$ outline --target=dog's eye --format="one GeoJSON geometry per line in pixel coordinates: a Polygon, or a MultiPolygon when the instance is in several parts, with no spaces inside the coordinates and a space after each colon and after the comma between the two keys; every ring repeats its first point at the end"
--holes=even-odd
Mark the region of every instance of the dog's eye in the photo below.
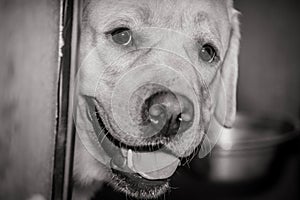
{"type": "Polygon", "coordinates": [[[126,28],[122,27],[124,28],[119,28],[114,30],[114,31],[111,32],[112,40],[116,43],[120,45],[124,45],[125,46],[131,43],[132,37],[132,33],[130,29],[126,28]]]}
{"type": "Polygon", "coordinates": [[[216,56],[216,50],[211,45],[207,44],[203,45],[200,51],[199,55],[202,60],[206,62],[212,63],[214,60],[216,56]]]}

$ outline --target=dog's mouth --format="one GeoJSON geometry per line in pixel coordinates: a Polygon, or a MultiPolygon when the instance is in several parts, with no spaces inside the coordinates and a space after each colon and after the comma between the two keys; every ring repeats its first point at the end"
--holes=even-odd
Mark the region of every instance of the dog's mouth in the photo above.
{"type": "Polygon", "coordinates": [[[128,145],[113,136],[105,125],[96,107],[95,109],[96,118],[100,127],[105,133],[105,137],[116,146],[120,149],[120,153],[116,153],[112,157],[110,164],[112,175],[111,185],[117,190],[125,193],[133,197],[146,199],[155,198],[166,192],[169,188],[169,182],[170,178],[174,173],[180,164],[180,159],[168,152],[163,148],[166,141],[164,139],[151,141],[151,143],[137,146],[128,145]]]}
{"type": "Polygon", "coordinates": [[[98,109],[95,107],[95,111],[97,120],[100,127],[105,133],[106,138],[110,140],[113,144],[120,148],[131,149],[135,151],[142,152],[147,152],[156,151],[164,147],[164,144],[168,142],[169,140],[169,138],[161,137],[152,137],[148,138],[149,142],[144,142],[147,144],[139,145],[132,145],[126,144],[123,142],[114,137],[106,127],[101,117],[100,116],[98,109]]]}

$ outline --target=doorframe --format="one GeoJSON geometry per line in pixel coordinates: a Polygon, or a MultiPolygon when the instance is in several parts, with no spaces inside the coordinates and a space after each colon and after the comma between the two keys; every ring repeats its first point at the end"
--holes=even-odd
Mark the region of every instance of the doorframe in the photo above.
{"type": "Polygon", "coordinates": [[[52,188],[51,199],[60,200],[65,200],[72,199],[72,181],[73,161],[75,138],[75,127],[73,119],[73,113],[75,78],[77,66],[78,45],[79,33],[80,4],[80,0],[60,0],[59,42],[58,57],[58,87],[56,119],[56,123],[55,144],[53,162],[53,167],[52,188]]]}

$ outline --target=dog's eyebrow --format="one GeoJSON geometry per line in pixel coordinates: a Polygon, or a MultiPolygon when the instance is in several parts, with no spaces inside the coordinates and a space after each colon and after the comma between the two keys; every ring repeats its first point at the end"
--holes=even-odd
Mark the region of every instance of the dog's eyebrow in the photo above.
{"type": "Polygon", "coordinates": [[[208,21],[208,13],[204,12],[205,11],[201,11],[197,13],[194,19],[194,24],[197,25],[198,25],[204,22],[208,21]]]}
{"type": "Polygon", "coordinates": [[[134,7],[131,5],[124,4],[123,8],[124,9],[120,10],[113,8],[109,8],[109,12],[112,17],[109,17],[108,20],[104,22],[104,27],[109,26],[112,24],[117,24],[121,21],[128,24],[129,25],[138,27],[142,25],[142,24],[146,24],[149,25],[152,14],[151,10],[148,7],[144,6],[136,6],[134,7]]]}
{"type": "Polygon", "coordinates": [[[136,11],[138,14],[139,19],[145,24],[148,24],[149,23],[149,19],[151,15],[151,10],[147,7],[138,7],[140,8],[136,8],[136,11]]]}
{"type": "Polygon", "coordinates": [[[220,38],[221,38],[220,31],[214,20],[211,20],[211,18],[207,12],[203,11],[200,11],[196,13],[194,18],[193,19],[193,23],[195,28],[194,31],[195,31],[194,38],[196,39],[201,38],[206,35],[206,39],[208,39],[214,41],[216,46],[221,47],[221,43],[220,38]],[[207,32],[203,32],[204,29],[207,32]],[[198,31],[201,30],[202,30],[202,31],[198,31]]]}

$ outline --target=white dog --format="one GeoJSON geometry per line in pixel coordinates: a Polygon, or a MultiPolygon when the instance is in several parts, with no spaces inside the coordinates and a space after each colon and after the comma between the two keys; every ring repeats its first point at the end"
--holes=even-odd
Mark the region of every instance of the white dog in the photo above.
{"type": "Polygon", "coordinates": [[[169,187],[169,179],[181,163],[183,158],[192,157],[199,148],[201,158],[210,151],[218,131],[214,126],[219,124],[229,128],[234,120],[236,109],[236,93],[239,41],[240,36],[238,18],[238,13],[233,7],[231,0],[93,0],[84,3],[80,47],[80,67],[78,75],[77,100],[75,115],[77,132],[74,167],[74,188],[73,198],[84,199],[90,198],[103,182],[107,182],[116,189],[136,198],[155,198],[167,191],[169,187]]]}

